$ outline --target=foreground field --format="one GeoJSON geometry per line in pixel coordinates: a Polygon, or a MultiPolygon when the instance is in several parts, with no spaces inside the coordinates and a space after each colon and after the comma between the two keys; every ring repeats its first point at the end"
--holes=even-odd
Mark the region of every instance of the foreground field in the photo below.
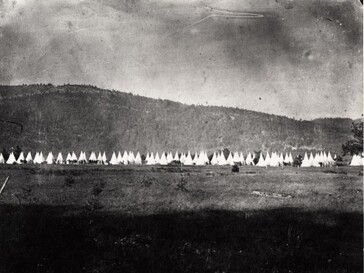
{"type": "Polygon", "coordinates": [[[0,166],[0,182],[10,175],[9,183],[0,197],[0,272],[362,272],[362,235],[363,215],[362,168],[316,168],[310,169],[241,167],[239,173],[232,173],[230,167],[171,167],[47,166],[0,166]]]}

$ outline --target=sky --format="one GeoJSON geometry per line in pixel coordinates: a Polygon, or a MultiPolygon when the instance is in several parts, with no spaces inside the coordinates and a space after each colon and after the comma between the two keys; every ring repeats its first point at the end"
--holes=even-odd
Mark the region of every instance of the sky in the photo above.
{"type": "Polygon", "coordinates": [[[190,104],[229,106],[304,119],[327,117],[340,117],[359,118],[363,116],[363,8],[359,0],[226,0],[220,1],[192,0],[6,0],[0,0],[0,84],[9,85],[40,83],[66,84],[89,84],[155,98],[168,99],[190,104]]]}

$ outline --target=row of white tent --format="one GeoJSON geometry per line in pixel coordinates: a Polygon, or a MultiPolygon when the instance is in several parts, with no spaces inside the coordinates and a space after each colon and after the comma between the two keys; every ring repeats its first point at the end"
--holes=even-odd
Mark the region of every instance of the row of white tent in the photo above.
{"type": "MultiPolygon", "coordinates": [[[[144,162],[139,152],[135,155],[131,150],[129,153],[125,151],[122,156],[119,151],[117,155],[114,151],[109,162],[105,152],[99,152],[97,157],[94,151],[90,155],[88,159],[85,152],[81,152],[79,158],[74,152],[68,153],[65,159],[60,151],[55,158],[52,152],[49,152],[47,157],[45,158],[42,152],[36,152],[34,160],[30,151],[25,158],[22,151],[17,160],[12,152],[6,162],[0,152],[0,164],[21,164],[25,163],[44,164],[83,164],[90,163],[106,165],[127,165],[131,164],[138,165],[144,164],[149,165],[167,165],[175,161],[180,162],[184,165],[189,166],[196,165],[200,166],[205,165],[233,165],[237,164],[242,165],[254,165],[255,154],[249,153],[245,158],[242,152],[229,153],[227,159],[222,152],[214,152],[210,161],[206,152],[202,151],[192,156],[190,151],[186,154],[176,152],[174,156],[171,152],[167,153],[162,153],[160,157],[158,151],[155,155],[148,152],[144,162]]],[[[261,153],[256,166],[261,167],[265,167],[269,166],[274,167],[293,164],[293,158],[291,153],[284,154],[273,152],[269,155],[268,151],[264,157],[261,153]]],[[[301,167],[311,167],[330,166],[334,165],[336,156],[332,157],[330,152],[319,152],[315,156],[311,153],[309,156],[305,152],[301,167]]],[[[355,166],[363,165],[364,162],[363,157],[354,155],[350,165],[355,166]]]]}
{"type": "Polygon", "coordinates": [[[335,164],[335,160],[332,157],[330,152],[329,151],[327,155],[326,152],[315,153],[317,154],[314,156],[311,151],[309,157],[306,152],[305,154],[301,165],[301,167],[319,167],[323,165],[324,166],[331,166],[335,164]]]}
{"type": "MultiPolygon", "coordinates": [[[[122,157],[119,151],[117,155],[114,151],[109,162],[107,159],[106,154],[99,152],[98,157],[93,151],[90,155],[88,161],[85,153],[81,151],[79,158],[74,152],[68,153],[65,161],[61,152],[59,152],[57,157],[54,157],[52,152],[49,152],[48,156],[45,158],[42,152],[36,152],[34,160],[30,151],[25,158],[23,151],[20,155],[17,160],[12,152],[6,162],[5,161],[1,153],[0,154],[0,164],[22,164],[26,163],[43,164],[80,164],[93,163],[105,165],[127,165],[131,164],[138,165],[145,163],[147,165],[167,165],[174,161],[180,162],[184,165],[189,166],[196,165],[200,166],[207,165],[233,165],[237,164],[242,165],[255,165],[254,160],[255,156],[249,152],[246,158],[243,155],[243,153],[235,152],[234,154],[230,153],[226,159],[222,152],[214,153],[211,160],[209,160],[207,153],[203,151],[193,156],[190,151],[186,154],[176,152],[174,156],[171,152],[167,153],[162,153],[160,157],[158,151],[155,155],[148,152],[144,162],[143,162],[139,151],[136,156],[131,150],[129,153],[125,151],[122,157]]],[[[284,157],[282,153],[279,158],[274,152],[272,155],[272,163],[276,157],[277,158],[278,166],[284,163],[289,164],[293,164],[293,159],[291,154],[284,157]]],[[[269,164],[267,158],[265,166],[275,166],[273,163],[269,164]]],[[[266,157],[269,157],[268,152],[266,157]]]]}

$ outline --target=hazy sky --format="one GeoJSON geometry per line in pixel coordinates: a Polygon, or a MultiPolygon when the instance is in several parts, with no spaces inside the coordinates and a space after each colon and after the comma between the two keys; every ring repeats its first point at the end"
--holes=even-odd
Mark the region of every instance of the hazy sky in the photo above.
{"type": "Polygon", "coordinates": [[[322,117],[345,117],[358,118],[363,114],[362,71],[362,22],[363,11],[361,1],[277,0],[234,0],[212,1],[190,0],[48,0],[0,0],[0,84],[45,83],[61,84],[66,83],[85,83],[156,98],[165,98],[190,104],[219,105],[236,107],[306,119],[322,117]]]}

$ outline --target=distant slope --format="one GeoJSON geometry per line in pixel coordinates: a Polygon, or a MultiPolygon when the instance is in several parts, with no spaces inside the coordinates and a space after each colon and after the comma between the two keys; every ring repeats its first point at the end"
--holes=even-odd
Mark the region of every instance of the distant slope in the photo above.
{"type": "Polygon", "coordinates": [[[29,86],[0,86],[0,147],[9,148],[18,144],[25,150],[61,151],[80,150],[91,151],[138,150],[144,153],[148,151],[193,151],[203,149],[210,152],[219,149],[228,148],[233,151],[237,150],[245,152],[257,150],[273,150],[284,151],[308,149],[324,149],[341,153],[341,145],[351,138],[351,119],[319,119],[311,121],[299,121],[285,117],[234,108],[210,106],[192,106],[165,100],[158,100],[115,91],[102,90],[95,87],[68,85],[63,86],[41,85],[31,85],[29,86]],[[23,129],[18,125],[4,121],[16,122],[22,125],[23,129]]]}

